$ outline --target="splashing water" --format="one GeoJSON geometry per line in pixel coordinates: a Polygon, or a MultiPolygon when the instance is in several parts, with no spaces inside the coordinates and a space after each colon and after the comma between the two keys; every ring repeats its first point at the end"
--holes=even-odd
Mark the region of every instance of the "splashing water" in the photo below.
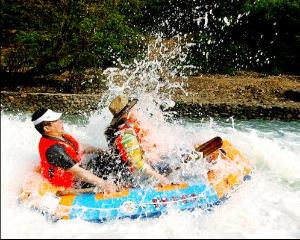
{"type": "MultiPolygon", "coordinates": [[[[300,122],[239,121],[232,118],[222,122],[198,120],[194,121],[187,119],[173,119],[171,115],[162,112],[160,108],[167,108],[175,103],[171,99],[172,92],[176,89],[183,91],[184,80],[181,85],[176,80],[180,71],[168,60],[173,59],[175,63],[184,62],[185,56],[184,48],[180,43],[180,38],[173,46],[168,48],[160,38],[149,49],[147,58],[128,66],[121,64],[120,69],[106,69],[109,88],[99,103],[99,110],[90,116],[86,124],[82,124],[66,119],[65,130],[73,135],[82,143],[90,144],[106,148],[107,144],[104,135],[104,130],[109,123],[112,117],[107,108],[108,104],[116,95],[123,94],[129,97],[137,97],[139,101],[137,107],[142,124],[146,125],[151,131],[151,141],[156,142],[161,151],[173,151],[175,146],[184,146],[188,148],[197,143],[205,142],[215,136],[220,136],[232,142],[254,166],[254,172],[251,181],[246,182],[240,186],[227,202],[214,208],[212,212],[207,213],[200,209],[190,212],[179,212],[173,211],[157,219],[135,220],[123,220],[98,224],[84,222],[80,220],[60,221],[56,223],[49,222],[44,216],[17,203],[18,192],[24,180],[38,163],[39,159],[37,148],[40,135],[35,130],[28,115],[21,116],[1,113],[1,122],[1,237],[7,238],[145,238],[253,238],[257,237],[268,238],[300,238],[300,160],[300,122]]],[[[186,168],[190,173],[197,175],[198,169],[186,168]]]]}
{"type": "Polygon", "coordinates": [[[146,102],[148,114],[151,114],[150,108],[155,109],[151,104],[152,102],[166,107],[170,107],[175,104],[171,99],[171,94],[176,90],[180,90],[187,94],[183,88],[185,76],[182,73],[184,68],[192,70],[193,66],[188,66],[184,64],[186,59],[189,46],[189,44],[184,41],[182,37],[178,36],[168,40],[164,40],[160,37],[157,37],[155,41],[149,45],[145,58],[139,61],[135,60],[133,64],[129,65],[125,65],[119,60],[120,68],[109,68],[104,71],[104,73],[107,77],[107,84],[109,88],[100,101],[99,106],[100,109],[107,106],[110,101],[117,95],[123,94],[131,98],[138,98],[141,106],[146,102]]]}
{"type": "MultiPolygon", "coordinates": [[[[234,130],[228,122],[201,122],[194,122],[182,119],[181,124],[173,123],[169,126],[174,133],[180,135],[182,140],[190,142],[206,140],[217,135],[228,139],[251,161],[255,169],[251,180],[242,184],[232,196],[224,204],[215,207],[213,211],[208,213],[198,209],[193,212],[179,212],[173,211],[157,219],[139,220],[121,220],[99,224],[90,223],[79,220],[61,221],[54,223],[47,221],[45,217],[34,211],[27,209],[17,203],[18,190],[32,169],[38,162],[37,148],[39,136],[35,131],[28,116],[22,117],[2,114],[1,121],[2,130],[1,135],[2,150],[1,155],[1,217],[2,237],[7,238],[51,238],[97,238],[101,237],[112,238],[150,237],[157,238],[188,237],[193,238],[197,237],[248,238],[254,237],[273,238],[298,238],[300,234],[300,180],[299,176],[300,164],[299,160],[300,128],[299,122],[290,123],[258,121],[236,121],[234,130]]],[[[106,143],[101,131],[110,121],[104,114],[92,116],[86,126],[66,121],[66,131],[71,132],[82,142],[105,147],[106,143]]]]}

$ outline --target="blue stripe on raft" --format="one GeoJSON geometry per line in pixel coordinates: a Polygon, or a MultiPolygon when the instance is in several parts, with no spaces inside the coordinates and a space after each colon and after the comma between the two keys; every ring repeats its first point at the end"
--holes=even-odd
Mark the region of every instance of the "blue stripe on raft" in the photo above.
{"type": "Polygon", "coordinates": [[[135,189],[131,189],[126,197],[119,197],[108,199],[97,200],[94,193],[77,195],[75,198],[69,215],[70,219],[78,218],[78,217],[88,221],[99,222],[103,222],[108,220],[124,218],[136,218],[153,217],[158,216],[168,211],[169,207],[181,210],[192,210],[196,208],[205,208],[219,203],[220,199],[219,199],[215,190],[210,186],[201,181],[196,182],[191,184],[187,187],[188,188],[164,191],[157,191],[153,188],[135,189]]]}

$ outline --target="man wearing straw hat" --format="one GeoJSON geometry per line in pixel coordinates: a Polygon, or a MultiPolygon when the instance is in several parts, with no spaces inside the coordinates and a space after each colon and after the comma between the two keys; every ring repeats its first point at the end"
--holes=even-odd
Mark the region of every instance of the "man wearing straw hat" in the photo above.
{"type": "Polygon", "coordinates": [[[129,169],[132,175],[136,177],[135,179],[146,176],[155,178],[161,184],[169,184],[169,180],[164,176],[152,168],[145,160],[143,151],[139,137],[138,138],[135,122],[132,120],[130,112],[137,102],[137,98],[130,101],[124,96],[118,96],[113,99],[109,106],[109,111],[113,114],[113,118],[111,122],[109,127],[106,129],[105,134],[110,148],[114,156],[119,156],[119,161],[114,160],[116,164],[119,164],[120,169],[129,169]]]}

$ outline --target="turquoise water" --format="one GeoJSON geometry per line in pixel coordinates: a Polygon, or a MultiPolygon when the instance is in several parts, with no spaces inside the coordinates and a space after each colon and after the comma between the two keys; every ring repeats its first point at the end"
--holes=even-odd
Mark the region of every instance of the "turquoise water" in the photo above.
{"type": "MultiPolygon", "coordinates": [[[[233,119],[219,121],[199,121],[184,119],[178,119],[173,122],[166,122],[153,126],[160,138],[152,138],[160,141],[165,148],[174,144],[188,146],[198,142],[203,142],[217,135],[230,140],[249,160],[254,168],[251,180],[241,185],[223,205],[217,206],[210,214],[199,209],[193,212],[180,212],[172,211],[168,214],[156,219],[136,220],[123,220],[99,224],[84,222],[80,220],[64,221],[53,223],[46,220],[44,216],[17,203],[18,190],[34,166],[38,164],[38,155],[37,148],[40,135],[34,129],[30,120],[29,116],[15,116],[2,113],[1,120],[1,226],[3,238],[115,238],[142,238],[146,236],[150,238],[293,238],[300,237],[300,145],[300,122],[264,121],[259,120],[241,121],[233,119]]],[[[111,117],[109,112],[105,110],[100,114],[96,114],[89,117],[86,122],[77,122],[70,119],[65,121],[65,130],[73,134],[81,142],[105,148],[106,144],[103,131],[109,122],[111,117]]]]}
{"type": "MultiPolygon", "coordinates": [[[[174,90],[180,90],[187,94],[180,83],[172,81],[173,77],[179,76],[178,67],[184,68],[186,53],[179,44],[173,51],[161,52],[161,59],[146,58],[129,65],[121,64],[121,69],[113,68],[105,70],[108,89],[99,103],[99,111],[86,116],[75,117],[63,115],[66,131],[70,133],[82,143],[104,148],[108,148],[103,132],[113,117],[107,107],[112,98],[120,94],[140,99],[136,107],[142,124],[150,130],[149,140],[157,144],[159,153],[173,153],[175,147],[192,148],[194,144],[202,143],[216,136],[227,139],[249,160],[253,167],[252,180],[244,183],[236,190],[224,204],[215,207],[213,211],[208,213],[198,209],[192,212],[182,212],[172,211],[160,218],[141,220],[122,220],[100,224],[95,224],[79,220],[61,221],[54,223],[47,221],[44,216],[17,203],[18,192],[26,178],[30,177],[33,168],[39,164],[38,145],[40,136],[34,128],[28,114],[14,115],[1,112],[1,237],[8,238],[170,238],[300,238],[300,122],[264,121],[260,120],[242,121],[232,118],[220,120],[207,117],[203,119],[172,119],[166,120],[158,105],[175,106],[170,96],[174,90]],[[172,59],[178,59],[176,66],[172,66],[172,59]],[[161,80],[160,75],[169,76],[161,80]]],[[[186,166],[185,172],[194,176],[206,172],[205,168],[192,166],[186,166]]],[[[158,37],[155,43],[155,49],[163,49],[162,39],[158,37]]]]}

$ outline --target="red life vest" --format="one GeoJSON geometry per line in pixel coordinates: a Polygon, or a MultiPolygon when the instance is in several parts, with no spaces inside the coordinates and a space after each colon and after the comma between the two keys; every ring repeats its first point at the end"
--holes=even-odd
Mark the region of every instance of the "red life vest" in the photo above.
{"type": "Polygon", "coordinates": [[[39,151],[41,160],[40,165],[41,163],[41,173],[49,182],[55,186],[60,186],[68,188],[73,186],[74,182],[74,174],[63,169],[50,164],[47,159],[46,152],[50,147],[56,144],[62,145],[67,153],[74,161],[78,162],[81,160],[81,156],[79,147],[79,143],[71,136],[67,134],[65,134],[62,136],[70,142],[70,143],[55,138],[51,138],[43,137],[40,139],[39,146],[39,151]]]}

